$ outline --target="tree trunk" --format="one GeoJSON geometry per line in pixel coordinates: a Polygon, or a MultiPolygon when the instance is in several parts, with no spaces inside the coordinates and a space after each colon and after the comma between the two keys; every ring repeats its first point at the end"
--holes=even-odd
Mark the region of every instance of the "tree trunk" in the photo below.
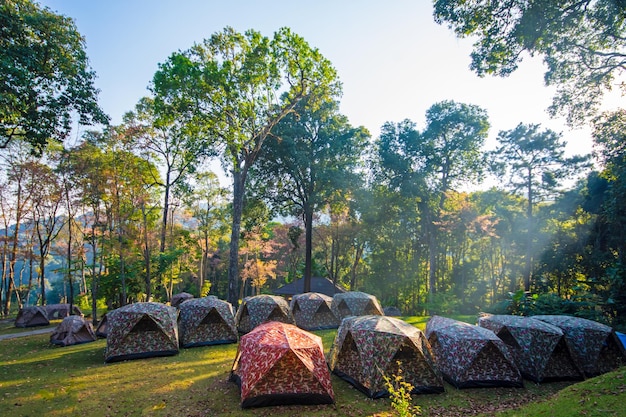
{"type": "Polygon", "coordinates": [[[313,229],[312,225],[313,217],[313,209],[311,204],[307,203],[305,205],[305,257],[304,284],[303,292],[306,293],[311,291],[312,262],[312,241],[313,229]]]}
{"type": "Polygon", "coordinates": [[[233,169],[233,214],[230,247],[228,275],[228,300],[234,307],[238,307],[238,295],[237,286],[239,282],[239,245],[244,193],[245,175],[238,169],[233,169]]]}
{"type": "Polygon", "coordinates": [[[528,196],[527,215],[528,226],[527,235],[527,241],[526,256],[524,274],[524,291],[529,292],[531,284],[532,264],[532,258],[533,254],[532,247],[534,229],[533,218],[533,199],[532,178],[532,174],[529,167],[527,189],[528,196]]]}
{"type": "Polygon", "coordinates": [[[144,249],[143,253],[144,257],[145,277],[146,301],[151,301],[151,255],[148,236],[148,232],[147,215],[146,210],[145,203],[141,203],[141,208],[143,221],[144,233],[144,249]]]}

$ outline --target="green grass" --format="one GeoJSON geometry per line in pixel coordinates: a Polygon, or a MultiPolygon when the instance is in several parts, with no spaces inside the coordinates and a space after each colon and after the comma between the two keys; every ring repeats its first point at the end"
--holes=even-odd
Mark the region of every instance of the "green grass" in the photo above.
{"type": "MultiPolygon", "coordinates": [[[[145,359],[109,364],[104,363],[105,340],[69,347],[57,347],[49,344],[49,334],[0,341],[0,415],[17,416],[265,416],[392,416],[389,399],[371,400],[344,381],[333,375],[332,380],[336,401],[336,405],[271,407],[242,410],[239,406],[239,389],[227,379],[238,347],[234,344],[183,349],[177,356],[145,359]]],[[[445,394],[414,396],[414,403],[422,408],[422,416],[443,416],[496,415],[495,410],[516,407],[530,401],[535,403],[561,392],[549,403],[544,403],[545,410],[551,410],[550,404],[557,401],[564,414],[537,414],[544,411],[520,409],[507,416],[562,415],[578,415],[579,405],[598,410],[605,409],[617,410],[618,402],[625,403],[624,368],[616,372],[575,385],[565,382],[541,384],[526,383],[526,388],[500,388],[457,390],[447,384],[445,394]],[[594,400],[600,407],[593,407],[594,400]],[[587,399],[580,405],[580,399],[587,399]]],[[[326,352],[330,350],[336,330],[314,332],[322,337],[326,352]]],[[[425,326],[426,318],[409,317],[407,321],[419,327],[425,326]]],[[[598,415],[618,415],[606,413],[598,415]]]]}

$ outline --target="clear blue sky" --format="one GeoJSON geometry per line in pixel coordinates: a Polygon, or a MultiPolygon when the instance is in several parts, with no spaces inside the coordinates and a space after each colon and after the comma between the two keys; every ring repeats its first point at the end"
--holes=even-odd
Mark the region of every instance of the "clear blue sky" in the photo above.
{"type": "Polygon", "coordinates": [[[141,97],[148,94],[147,87],[160,62],[164,62],[172,52],[186,49],[228,26],[240,31],[255,29],[268,36],[285,25],[301,36],[334,64],[344,85],[341,109],[353,125],[364,125],[376,137],[385,121],[398,122],[408,117],[423,128],[425,111],[434,103],[447,100],[479,105],[488,111],[492,127],[487,147],[493,147],[498,131],[513,129],[519,123],[536,123],[562,133],[570,153],[588,153],[591,149],[590,129],[569,130],[562,120],[549,119],[545,110],[550,103],[552,90],[543,86],[543,65],[539,59],[527,59],[513,75],[507,78],[479,78],[469,70],[471,40],[458,40],[449,29],[433,22],[431,2],[426,0],[319,0],[315,1],[189,0],[42,0],[41,4],[56,12],[73,18],[81,34],[85,37],[91,65],[98,75],[97,86],[100,90],[100,103],[115,123],[119,123],[123,114],[132,109],[141,97]]]}

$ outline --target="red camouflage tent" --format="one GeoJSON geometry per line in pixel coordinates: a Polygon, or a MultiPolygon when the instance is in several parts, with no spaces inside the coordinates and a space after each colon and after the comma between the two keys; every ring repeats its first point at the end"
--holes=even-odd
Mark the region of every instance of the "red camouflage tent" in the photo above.
{"type": "Polygon", "coordinates": [[[299,328],[294,325],[280,322],[267,322],[255,327],[252,331],[241,337],[236,357],[232,369],[230,379],[240,386],[242,408],[263,406],[297,404],[334,404],[334,395],[329,371],[324,355],[322,341],[320,337],[299,328]]]}

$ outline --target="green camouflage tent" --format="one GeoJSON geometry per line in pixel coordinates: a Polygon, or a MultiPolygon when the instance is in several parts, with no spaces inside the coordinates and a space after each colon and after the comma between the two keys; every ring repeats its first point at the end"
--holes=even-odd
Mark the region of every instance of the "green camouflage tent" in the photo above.
{"type": "Polygon", "coordinates": [[[179,325],[180,346],[185,348],[199,346],[229,343],[236,343],[238,339],[237,330],[234,318],[233,308],[231,304],[214,296],[190,299],[180,304],[179,325]]]}
{"type": "Polygon", "coordinates": [[[174,307],[154,302],[139,302],[141,303],[130,304],[107,313],[107,344],[105,352],[105,362],[111,362],[148,357],[176,355],[179,351],[179,346],[177,322],[178,310],[174,307]]]}
{"type": "Polygon", "coordinates": [[[340,319],[342,319],[350,316],[373,315],[384,315],[383,309],[375,296],[363,292],[355,291],[351,291],[349,292],[334,294],[331,307],[334,314],[340,319]]]}
{"type": "Polygon", "coordinates": [[[494,332],[509,347],[509,351],[514,359],[523,376],[535,382],[539,382],[547,380],[572,379],[585,379],[582,370],[574,361],[568,345],[561,329],[542,321],[527,317],[508,315],[498,315],[484,314],[479,317],[478,324],[494,332]]]}
{"type": "Polygon", "coordinates": [[[92,342],[97,339],[91,323],[87,321],[81,316],[72,315],[64,318],[62,322],[56,327],[50,337],[50,343],[60,346],[67,346],[92,342]]]}
{"type": "Polygon", "coordinates": [[[322,342],[320,337],[290,324],[275,321],[261,324],[241,337],[236,356],[232,369],[230,379],[239,385],[241,393],[241,408],[251,407],[294,404],[329,404],[334,402],[334,394],[329,371],[325,360],[322,342]]]}
{"type": "Polygon", "coordinates": [[[509,352],[506,344],[490,330],[478,326],[439,316],[434,316],[429,319],[426,329],[426,335],[429,341],[436,359],[437,366],[447,381],[458,388],[507,386],[514,387],[523,387],[523,380],[521,374],[509,352]]]}
{"type": "Polygon", "coordinates": [[[342,321],[329,355],[329,364],[331,371],[350,383],[371,398],[381,398],[389,395],[383,376],[392,378],[401,368],[404,380],[413,386],[413,393],[435,393],[444,391],[442,380],[437,372],[430,346],[423,333],[415,327],[397,318],[374,315],[348,317],[342,321]]]}
{"type": "Polygon", "coordinates": [[[281,297],[272,295],[256,295],[258,296],[245,297],[235,316],[235,320],[239,334],[240,333],[246,334],[259,325],[267,321],[277,321],[291,324],[295,324],[294,320],[286,300],[281,297]]]}
{"type": "Polygon", "coordinates": [[[338,328],[340,321],[331,310],[332,298],[324,294],[313,292],[294,295],[290,303],[290,309],[295,321],[296,325],[301,328],[307,330],[316,330],[338,328]]]}
{"type": "Polygon", "coordinates": [[[588,377],[596,376],[610,371],[626,363],[626,354],[616,334],[612,328],[603,324],[587,319],[563,315],[538,315],[534,318],[558,327],[563,331],[566,340],[572,352],[574,359],[588,377]]]}

